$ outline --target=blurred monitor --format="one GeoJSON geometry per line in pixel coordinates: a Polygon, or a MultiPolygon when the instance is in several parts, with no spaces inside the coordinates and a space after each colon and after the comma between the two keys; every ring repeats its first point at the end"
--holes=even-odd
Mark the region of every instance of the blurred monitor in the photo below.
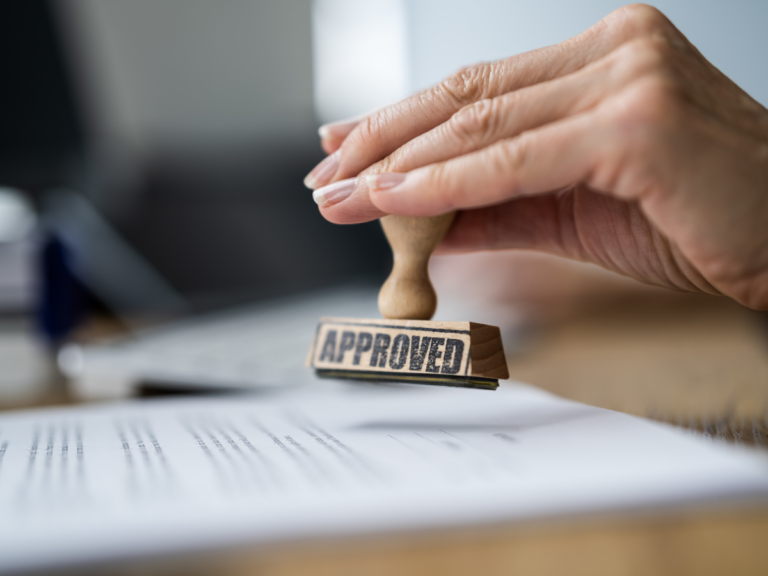
{"type": "Polygon", "coordinates": [[[312,96],[311,7],[310,1],[213,3],[196,0],[19,0],[2,5],[2,73],[4,88],[0,93],[0,183],[30,192],[43,211],[43,220],[74,252],[75,268],[97,299],[118,313],[154,313],[203,310],[348,283],[380,283],[388,271],[389,250],[377,223],[344,228],[327,223],[319,214],[302,178],[324,156],[319,146],[312,96]]]}
{"type": "Polygon", "coordinates": [[[37,0],[4,2],[0,7],[0,75],[3,87],[0,91],[0,186],[21,188],[31,194],[37,194],[49,187],[62,184],[74,177],[83,153],[85,136],[71,76],[54,13],[49,3],[37,0]]]}

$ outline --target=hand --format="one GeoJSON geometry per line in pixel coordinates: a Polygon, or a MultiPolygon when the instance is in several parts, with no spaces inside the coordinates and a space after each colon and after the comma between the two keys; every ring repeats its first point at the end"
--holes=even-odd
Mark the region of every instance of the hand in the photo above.
{"type": "Polygon", "coordinates": [[[325,218],[336,223],[357,223],[389,214],[429,216],[459,209],[460,213],[439,250],[449,252],[513,248],[539,250],[594,263],[645,282],[679,289],[727,295],[752,308],[768,308],[768,112],[710,64],[658,10],[644,5],[631,5],[618,10],[585,32],[558,45],[463,70],[434,87],[345,127],[334,145],[324,138],[327,150],[335,152],[307,178],[312,187],[333,183],[314,192],[325,218]]]}

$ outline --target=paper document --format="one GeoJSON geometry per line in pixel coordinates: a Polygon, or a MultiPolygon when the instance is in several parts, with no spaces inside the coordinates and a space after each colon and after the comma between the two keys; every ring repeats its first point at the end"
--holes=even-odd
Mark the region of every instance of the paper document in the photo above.
{"type": "Polygon", "coordinates": [[[528,386],[504,384],[497,392],[410,386],[340,385],[331,382],[282,394],[246,397],[165,400],[20,412],[0,415],[0,572],[231,545],[327,535],[409,529],[497,521],[768,493],[768,459],[755,452],[704,440],[644,420],[563,400],[528,386]]]}

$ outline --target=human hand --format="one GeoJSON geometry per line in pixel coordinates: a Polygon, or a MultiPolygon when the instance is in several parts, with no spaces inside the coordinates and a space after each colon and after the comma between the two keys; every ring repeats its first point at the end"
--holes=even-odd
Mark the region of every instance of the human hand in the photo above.
{"type": "Polygon", "coordinates": [[[434,87],[345,127],[332,139],[322,139],[331,156],[307,178],[314,191],[323,216],[335,223],[359,223],[390,214],[429,216],[459,209],[459,214],[439,250],[449,252],[513,248],[539,250],[594,263],[645,282],[679,289],[725,294],[752,308],[768,308],[768,111],[712,66],[660,12],[645,5],[632,5],[619,9],[585,32],[558,45],[463,70],[434,87]]]}

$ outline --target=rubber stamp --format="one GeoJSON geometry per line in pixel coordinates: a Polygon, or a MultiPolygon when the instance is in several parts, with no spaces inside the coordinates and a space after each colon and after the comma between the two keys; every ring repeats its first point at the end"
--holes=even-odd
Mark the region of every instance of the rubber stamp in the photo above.
{"type": "Polygon", "coordinates": [[[509,378],[499,327],[466,321],[431,321],[437,306],[437,296],[429,278],[428,265],[432,253],[453,222],[455,212],[440,216],[427,218],[388,215],[380,220],[393,252],[393,270],[380,290],[378,303],[383,319],[321,318],[307,360],[320,377],[404,382],[496,390],[499,379],[509,378]]]}

